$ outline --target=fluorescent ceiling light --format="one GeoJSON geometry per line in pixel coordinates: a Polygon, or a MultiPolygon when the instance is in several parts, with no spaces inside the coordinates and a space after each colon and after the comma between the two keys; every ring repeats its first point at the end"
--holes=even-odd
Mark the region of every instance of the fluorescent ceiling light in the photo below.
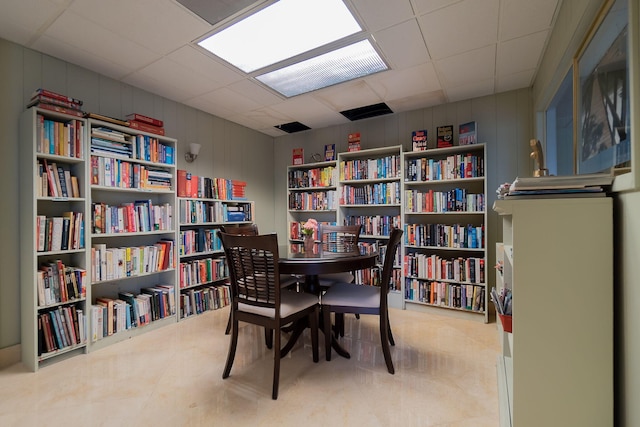
{"type": "Polygon", "coordinates": [[[256,76],[256,79],[287,97],[290,97],[322,88],[388,69],[385,63],[371,44],[369,40],[364,40],[353,44],[327,53],[268,73],[256,76]]]}
{"type": "Polygon", "coordinates": [[[356,33],[363,31],[342,0],[281,0],[273,4],[199,42],[199,45],[245,72],[249,73],[356,33]]]}

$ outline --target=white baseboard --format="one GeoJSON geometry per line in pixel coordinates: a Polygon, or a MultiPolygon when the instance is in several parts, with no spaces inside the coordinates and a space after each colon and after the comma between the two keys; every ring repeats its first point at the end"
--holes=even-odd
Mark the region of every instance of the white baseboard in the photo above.
{"type": "Polygon", "coordinates": [[[17,363],[21,361],[21,344],[16,344],[16,345],[0,349],[0,369],[4,369],[17,363]]]}

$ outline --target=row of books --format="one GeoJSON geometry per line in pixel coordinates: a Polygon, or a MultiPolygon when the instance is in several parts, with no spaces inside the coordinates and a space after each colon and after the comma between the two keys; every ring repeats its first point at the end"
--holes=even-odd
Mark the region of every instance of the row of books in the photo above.
{"type": "Polygon", "coordinates": [[[288,188],[302,188],[325,187],[336,186],[335,166],[328,166],[327,167],[298,170],[290,170],[288,173],[288,188]]]}
{"type": "Polygon", "coordinates": [[[37,215],[36,220],[37,252],[45,252],[73,250],[83,249],[85,237],[84,226],[84,214],[81,212],[70,212],[65,212],[59,217],[47,217],[44,215],[37,215]]]}
{"type": "Polygon", "coordinates": [[[400,227],[401,221],[400,216],[382,215],[349,215],[344,218],[344,225],[361,225],[361,235],[384,236],[388,237],[391,232],[391,228],[396,228],[400,227]]]}
{"type": "Polygon", "coordinates": [[[484,177],[484,158],[471,154],[458,154],[452,155],[440,160],[432,158],[409,159],[405,160],[405,182],[428,181],[436,181],[458,179],[484,177]]]}
{"type": "Polygon", "coordinates": [[[484,226],[477,226],[470,224],[465,225],[457,224],[405,224],[404,229],[404,237],[406,245],[420,247],[436,247],[458,249],[480,249],[485,247],[485,233],[484,226]]]}
{"type": "Polygon", "coordinates": [[[226,200],[246,200],[246,182],[244,181],[221,178],[212,178],[195,175],[185,170],[178,169],[177,173],[178,183],[177,193],[178,197],[191,198],[200,198],[226,200]]]}
{"type": "Polygon", "coordinates": [[[401,195],[400,194],[401,186],[399,182],[381,182],[383,183],[369,184],[358,186],[345,185],[340,188],[340,204],[347,205],[389,205],[400,204],[401,195]]]}
{"type": "Polygon", "coordinates": [[[393,155],[382,158],[372,159],[357,159],[345,161],[341,161],[339,167],[339,178],[341,181],[348,180],[374,179],[395,178],[399,177],[401,168],[400,161],[401,157],[398,155],[393,155]]]}
{"type": "Polygon", "coordinates": [[[179,256],[192,255],[216,251],[222,251],[222,244],[217,234],[218,229],[204,229],[200,228],[195,230],[184,230],[180,231],[179,250],[179,256]]]}
{"type": "Polygon", "coordinates": [[[293,210],[333,210],[337,209],[337,199],[335,190],[329,191],[307,192],[290,192],[288,198],[288,209],[293,210]]]}
{"type": "MultiPolygon", "coordinates": [[[[472,121],[458,125],[458,145],[468,145],[477,143],[477,125],[475,121],[472,121]]],[[[440,148],[450,147],[454,145],[454,125],[444,125],[436,127],[436,141],[433,146],[440,148]]],[[[428,140],[428,131],[424,129],[422,130],[417,130],[412,132],[412,147],[413,151],[423,151],[429,149],[428,140]]]]}
{"type": "Polygon", "coordinates": [[[209,286],[201,288],[195,289],[190,289],[180,294],[180,317],[184,318],[199,314],[209,310],[215,310],[230,305],[231,301],[229,286],[209,286]]]}
{"type": "Polygon", "coordinates": [[[46,159],[39,159],[38,161],[36,185],[37,189],[37,197],[61,197],[65,198],[69,197],[76,198],[80,197],[79,181],[77,177],[71,173],[68,165],[59,165],[55,162],[48,163],[46,159]]]}
{"type": "Polygon", "coordinates": [[[193,224],[214,223],[252,221],[251,204],[245,204],[236,205],[221,201],[203,200],[180,200],[179,219],[181,224],[193,224]]]}
{"type": "Polygon", "coordinates": [[[160,168],[156,168],[126,161],[120,159],[107,157],[91,156],[91,184],[102,186],[122,188],[155,189],[170,190],[172,185],[172,174],[167,170],[160,168]]]}
{"type": "Polygon", "coordinates": [[[173,221],[173,207],[168,203],[157,205],[150,200],[141,200],[139,201],[123,203],[118,206],[113,206],[103,203],[92,203],[92,232],[95,234],[103,234],[141,232],[145,232],[163,230],[172,230],[174,226],[173,221]]]}
{"type": "Polygon", "coordinates": [[[38,316],[38,356],[86,343],[86,321],[83,310],[79,307],[71,305],[40,313],[38,316]]]}
{"type": "Polygon", "coordinates": [[[175,268],[174,240],[163,239],[153,245],[130,247],[108,247],[102,243],[94,244],[91,250],[92,282],[96,282],[136,276],[175,268]]]}
{"type": "MultiPolygon", "coordinates": [[[[355,276],[354,283],[372,286],[380,286],[382,277],[382,268],[373,267],[371,268],[360,270],[355,271],[355,276]]],[[[391,280],[389,285],[389,289],[396,291],[401,289],[401,279],[402,271],[393,269],[391,280]]]]}
{"type": "Polygon", "coordinates": [[[36,141],[36,151],[39,153],[57,155],[75,158],[84,158],[84,123],[79,120],[62,121],[47,119],[42,114],[37,114],[36,141]]]}
{"type": "Polygon", "coordinates": [[[485,312],[485,287],[476,285],[466,284],[457,284],[445,282],[421,280],[413,278],[405,278],[405,299],[418,302],[422,302],[427,304],[480,312],[485,312]]]}
{"type": "Polygon", "coordinates": [[[440,280],[451,280],[457,282],[467,282],[479,284],[485,283],[485,262],[484,258],[472,257],[458,257],[446,259],[434,254],[414,253],[410,253],[404,256],[404,269],[406,277],[414,277],[419,279],[440,280]]]}
{"type": "Polygon", "coordinates": [[[96,298],[95,303],[91,307],[92,323],[91,338],[93,342],[129,329],[144,326],[154,321],[175,315],[176,311],[176,298],[173,286],[169,285],[158,285],[142,288],[140,294],[136,295],[129,292],[119,292],[117,298],[101,297],[96,298]]]}
{"type": "Polygon", "coordinates": [[[84,298],[86,294],[86,270],[77,267],[67,266],[60,260],[59,260],[41,265],[37,273],[37,292],[38,306],[43,307],[54,304],[61,303],[84,298]]]}
{"type": "Polygon", "coordinates": [[[442,192],[430,190],[425,192],[414,190],[405,190],[405,211],[414,213],[429,212],[484,212],[485,208],[485,197],[484,193],[476,194],[468,193],[468,190],[461,188],[457,188],[442,192]]]}
{"type": "Polygon", "coordinates": [[[203,259],[199,259],[186,262],[181,262],[179,266],[179,287],[183,289],[222,280],[227,279],[229,275],[228,268],[224,258],[207,258],[203,259]]]}

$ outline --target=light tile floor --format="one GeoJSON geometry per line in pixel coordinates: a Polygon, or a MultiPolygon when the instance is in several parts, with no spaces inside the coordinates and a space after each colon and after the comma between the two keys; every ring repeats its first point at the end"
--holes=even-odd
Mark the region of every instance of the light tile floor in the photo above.
{"type": "Polygon", "coordinates": [[[264,345],[263,332],[256,327],[242,323],[235,363],[228,379],[221,378],[230,339],[224,333],[229,309],[221,309],[159,329],[88,354],[71,358],[30,373],[20,364],[0,371],[0,426],[304,426],[380,426],[497,427],[499,418],[495,364],[499,348],[496,325],[408,311],[391,310],[390,317],[396,344],[391,350],[396,372],[393,376],[387,372],[379,342],[377,317],[346,315],[345,337],[340,340],[351,353],[351,359],[343,359],[334,353],[331,362],[325,361],[321,334],[319,363],[313,364],[308,332],[282,361],[278,401],[271,400],[272,354],[264,345]]]}

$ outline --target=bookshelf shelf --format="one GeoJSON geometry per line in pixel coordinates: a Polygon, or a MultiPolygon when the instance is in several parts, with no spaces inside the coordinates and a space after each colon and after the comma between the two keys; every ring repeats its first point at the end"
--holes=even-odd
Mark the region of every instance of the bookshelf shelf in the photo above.
{"type": "Polygon", "coordinates": [[[404,257],[408,270],[404,278],[404,301],[407,308],[437,310],[474,320],[482,320],[486,323],[490,321],[489,299],[490,289],[486,283],[487,265],[486,239],[487,215],[485,203],[487,191],[484,170],[486,151],[484,143],[403,153],[403,195],[404,257]],[[433,274],[418,274],[420,270],[428,270],[433,274]]]}
{"type": "Polygon", "coordinates": [[[613,206],[611,197],[587,198],[496,200],[493,209],[498,213],[504,241],[496,244],[496,261],[503,261],[503,275],[497,274],[497,285],[511,288],[513,298],[512,333],[504,332],[499,321],[497,327],[503,350],[497,361],[501,426],[579,425],[584,426],[612,426],[614,421],[613,354],[614,317],[613,308],[613,206]]]}

